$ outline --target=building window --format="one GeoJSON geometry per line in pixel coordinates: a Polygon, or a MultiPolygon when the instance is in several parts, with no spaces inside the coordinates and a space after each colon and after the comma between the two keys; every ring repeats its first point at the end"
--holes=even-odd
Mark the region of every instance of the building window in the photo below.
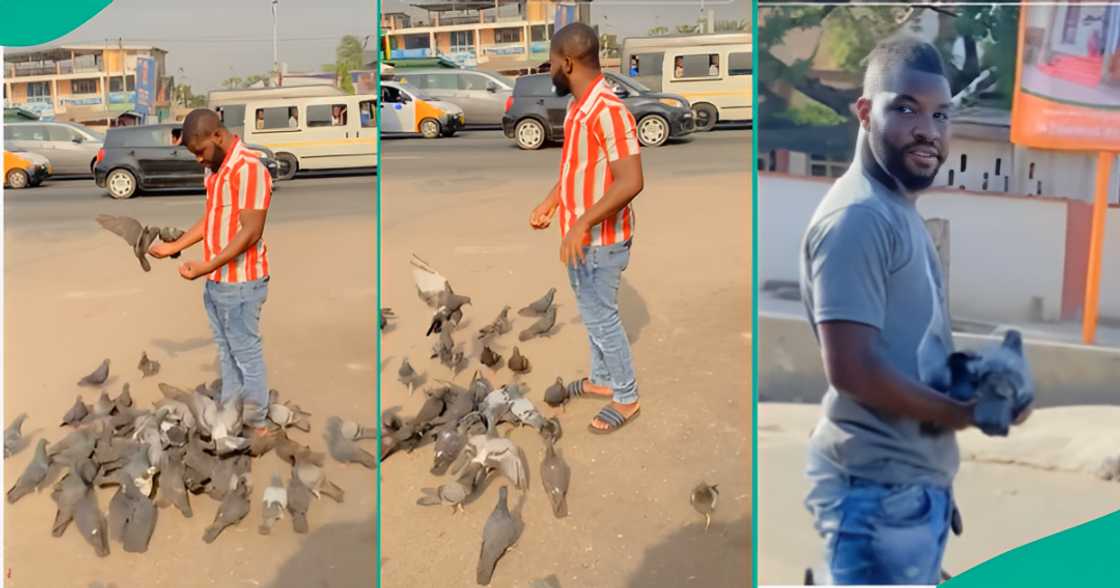
{"type": "Polygon", "coordinates": [[[474,31],[452,31],[450,34],[450,50],[453,52],[463,52],[474,51],[474,31]]]}
{"type": "Polygon", "coordinates": [[[98,84],[96,79],[80,79],[80,80],[71,80],[71,94],[94,94],[98,93],[98,84]]]}
{"type": "Polygon", "coordinates": [[[531,41],[536,42],[548,41],[549,39],[550,25],[533,25],[531,28],[531,41]]]}
{"type": "Polygon", "coordinates": [[[504,28],[495,30],[495,43],[499,44],[506,43],[517,43],[522,41],[522,28],[504,28]]]}
{"type": "Polygon", "coordinates": [[[123,79],[119,76],[113,76],[109,78],[109,82],[110,92],[135,91],[135,75],[128,75],[126,78],[126,83],[125,87],[128,90],[123,90],[121,84],[123,79]]]}
{"type": "Polygon", "coordinates": [[[826,156],[817,154],[810,154],[809,162],[811,167],[809,171],[811,176],[837,178],[841,177],[847,169],[849,162],[845,161],[839,161],[830,159],[826,156]]]}
{"type": "Polygon", "coordinates": [[[748,52],[731,52],[728,57],[728,72],[730,76],[751,75],[753,70],[752,53],[748,52]]]}
{"type": "Polygon", "coordinates": [[[52,101],[51,94],[51,86],[50,82],[32,82],[27,85],[28,102],[44,102],[49,103],[52,101]]]}

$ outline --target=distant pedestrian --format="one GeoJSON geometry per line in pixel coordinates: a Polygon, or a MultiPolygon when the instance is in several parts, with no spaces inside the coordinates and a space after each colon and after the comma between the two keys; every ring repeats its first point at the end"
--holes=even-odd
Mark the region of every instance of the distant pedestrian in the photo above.
{"type": "Polygon", "coordinates": [[[639,71],[639,60],[638,56],[631,56],[629,73],[630,77],[634,78],[638,77],[639,71]]]}
{"type": "Polygon", "coordinates": [[[714,77],[719,76],[719,54],[713,54],[709,56],[709,68],[708,75],[714,77]]]}

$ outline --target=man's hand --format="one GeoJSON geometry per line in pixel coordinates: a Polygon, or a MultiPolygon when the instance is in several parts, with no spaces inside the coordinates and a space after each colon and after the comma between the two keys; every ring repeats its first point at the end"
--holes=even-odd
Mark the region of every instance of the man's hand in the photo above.
{"type": "Polygon", "coordinates": [[[560,252],[560,261],[567,266],[575,265],[578,263],[583,263],[585,257],[583,247],[584,238],[588,231],[586,226],[582,219],[573,224],[562,241],[560,252]]]}
{"type": "Polygon", "coordinates": [[[203,262],[193,260],[189,260],[182,263],[179,268],[179,272],[182,277],[189,280],[194,280],[201,276],[209,274],[212,270],[208,269],[203,262]]]}
{"type": "Polygon", "coordinates": [[[547,199],[532,210],[530,218],[530,225],[533,229],[540,230],[547,228],[551,223],[551,219],[559,205],[547,199]]]}
{"type": "Polygon", "coordinates": [[[147,253],[151,256],[157,258],[165,258],[181,251],[172,243],[167,243],[161,242],[153,244],[149,249],[147,253]]]}

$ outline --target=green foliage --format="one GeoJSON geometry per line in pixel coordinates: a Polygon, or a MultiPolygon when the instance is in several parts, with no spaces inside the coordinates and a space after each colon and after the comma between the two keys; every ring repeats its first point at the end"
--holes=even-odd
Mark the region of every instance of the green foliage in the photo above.
{"type": "Polygon", "coordinates": [[[668,35],[669,31],[668,27],[662,26],[657,26],[648,30],[647,35],[650,36],[663,36],[668,35]]]}
{"type": "Polygon", "coordinates": [[[680,24],[675,27],[675,32],[678,34],[695,34],[699,32],[699,25],[680,24]]]}
{"type": "Polygon", "coordinates": [[[717,20],[715,24],[715,32],[719,33],[740,32],[750,32],[751,28],[751,22],[749,19],[733,20],[717,20]]]}
{"type": "Polygon", "coordinates": [[[344,35],[340,41],[336,49],[336,64],[339,66],[345,65],[349,70],[358,69],[362,66],[362,54],[363,50],[361,41],[355,35],[344,35]]]}
{"type": "Polygon", "coordinates": [[[228,90],[238,89],[244,87],[244,79],[238,76],[234,76],[229,78],[228,78],[221,83],[221,87],[228,90]]]}
{"type": "Polygon", "coordinates": [[[347,63],[340,63],[338,67],[339,85],[340,89],[352,95],[356,93],[352,80],[352,77],[347,63]]]}
{"type": "Polygon", "coordinates": [[[842,124],[846,122],[846,118],[839,115],[831,109],[816,102],[809,102],[801,106],[791,106],[775,115],[776,118],[787,120],[797,125],[806,126],[833,126],[842,124]]]}

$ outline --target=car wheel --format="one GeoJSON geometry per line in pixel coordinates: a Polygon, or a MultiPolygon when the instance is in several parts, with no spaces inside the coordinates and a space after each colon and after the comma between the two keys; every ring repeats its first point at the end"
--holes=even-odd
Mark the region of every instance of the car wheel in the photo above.
{"type": "Polygon", "coordinates": [[[292,179],[298,171],[299,165],[298,160],[293,154],[287,153],[278,153],[275,158],[277,163],[277,179],[284,181],[292,179]]]}
{"type": "Polygon", "coordinates": [[[670,127],[668,122],[663,116],[655,114],[651,114],[644,117],[638,122],[637,133],[639,141],[643,146],[650,147],[658,147],[664,144],[668,140],[670,133],[670,127]]]}
{"type": "Polygon", "coordinates": [[[525,150],[535,150],[540,148],[545,142],[545,130],[543,125],[535,119],[528,118],[519,121],[515,129],[515,136],[518,147],[525,150]]]}
{"type": "Polygon", "coordinates": [[[108,174],[106,181],[106,187],[110,196],[115,199],[126,199],[130,198],[136,193],[137,187],[137,183],[135,175],[131,172],[125,169],[115,169],[108,174]]]}
{"type": "Polygon", "coordinates": [[[439,121],[431,118],[428,118],[421,121],[419,127],[420,132],[424,138],[431,139],[438,138],[442,131],[439,121]]]}
{"type": "Polygon", "coordinates": [[[695,130],[700,131],[709,131],[713,129],[718,121],[718,110],[712,105],[707,103],[693,104],[694,119],[695,121],[695,130]]]}
{"type": "Polygon", "coordinates": [[[7,185],[13,189],[22,189],[27,188],[30,184],[30,178],[26,171],[19,169],[11,169],[8,173],[5,179],[7,185]]]}

